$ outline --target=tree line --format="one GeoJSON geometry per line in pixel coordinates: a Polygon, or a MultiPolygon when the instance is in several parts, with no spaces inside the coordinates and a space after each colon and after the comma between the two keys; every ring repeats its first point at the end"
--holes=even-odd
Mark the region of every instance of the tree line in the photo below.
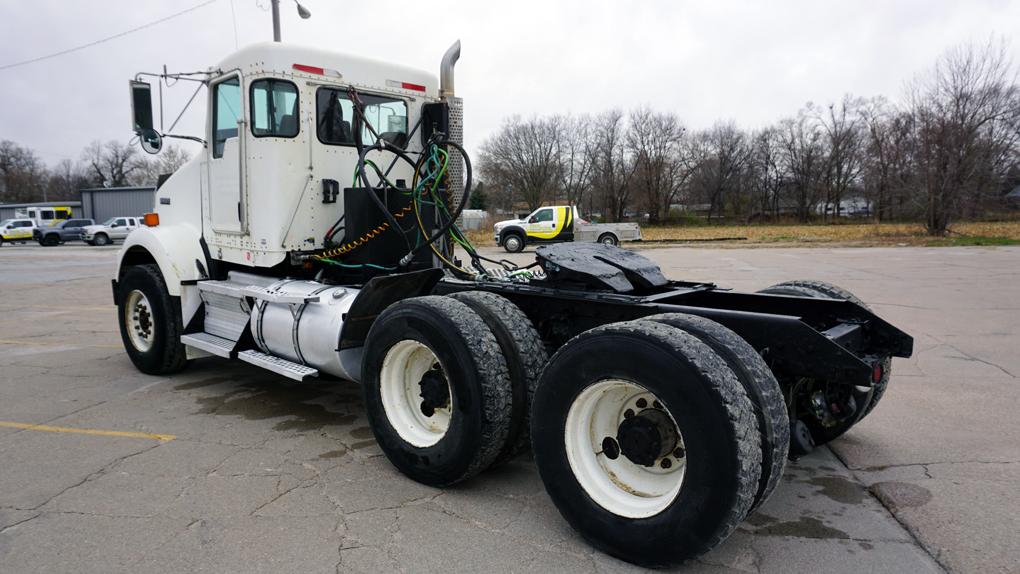
{"type": "Polygon", "coordinates": [[[94,141],[83,149],[79,160],[64,159],[53,166],[48,166],[33,150],[8,140],[1,140],[0,145],[0,203],[23,203],[79,199],[79,189],[93,187],[146,186],[155,185],[159,175],[173,173],[189,159],[187,152],[176,146],[166,146],[158,156],[146,156],[139,152],[138,146],[112,140],[107,142],[94,141]]]}
{"type": "Polygon", "coordinates": [[[824,107],[809,102],[795,114],[758,129],[744,130],[732,122],[719,122],[706,130],[688,130],[677,114],[641,107],[626,113],[616,109],[593,115],[512,116],[482,144],[479,162],[489,205],[511,211],[556,202],[571,203],[608,221],[620,221],[633,212],[647,213],[649,223],[663,223],[688,211],[703,214],[709,220],[749,221],[794,218],[800,221],[840,218],[851,200],[863,200],[863,213],[875,220],[922,220],[931,234],[944,234],[954,220],[981,216],[1001,205],[1002,197],[1020,183],[1020,89],[1004,43],[992,41],[983,45],[967,45],[947,51],[929,71],[908,83],[898,103],[881,96],[866,98],[849,95],[824,107]]]}

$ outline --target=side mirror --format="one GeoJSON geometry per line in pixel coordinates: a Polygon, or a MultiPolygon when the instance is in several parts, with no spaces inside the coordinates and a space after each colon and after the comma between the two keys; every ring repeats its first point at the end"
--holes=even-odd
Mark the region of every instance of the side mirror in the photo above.
{"type": "Polygon", "coordinates": [[[153,119],[151,93],[151,87],[149,83],[132,80],[130,84],[131,99],[133,123],[132,129],[135,133],[139,133],[145,130],[151,130],[154,128],[153,119]]]}
{"type": "Polygon", "coordinates": [[[145,129],[140,132],[139,136],[142,149],[147,153],[152,154],[156,154],[161,150],[162,144],[162,137],[155,129],[145,129]]]}

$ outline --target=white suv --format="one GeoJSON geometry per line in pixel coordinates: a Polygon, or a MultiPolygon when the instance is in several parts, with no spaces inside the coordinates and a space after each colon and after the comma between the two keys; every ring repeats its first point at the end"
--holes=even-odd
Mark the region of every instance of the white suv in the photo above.
{"type": "Polygon", "coordinates": [[[142,218],[134,217],[113,217],[101,224],[87,226],[82,229],[82,239],[87,243],[91,245],[101,246],[110,244],[115,241],[125,239],[129,233],[143,224],[142,218]]]}

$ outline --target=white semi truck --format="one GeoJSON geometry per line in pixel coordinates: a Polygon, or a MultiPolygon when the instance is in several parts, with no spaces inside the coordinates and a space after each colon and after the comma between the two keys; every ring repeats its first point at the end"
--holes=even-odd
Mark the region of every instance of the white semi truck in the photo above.
{"type": "Polygon", "coordinates": [[[454,484],[531,449],[548,493],[565,518],[597,548],[634,563],[659,567],[692,558],[715,547],[775,490],[789,452],[802,453],[845,432],[875,407],[890,378],[890,356],[910,356],[913,341],[842,290],[816,282],[789,282],[756,294],[717,289],[712,283],[668,280],[647,258],[611,245],[568,243],[540,247],[530,267],[484,258],[454,224],[471,193],[471,164],[461,142],[462,106],[454,91],[454,65],[460,54],[459,42],[446,51],[438,78],[427,72],[339,53],[276,43],[250,46],[195,74],[139,74],[131,84],[135,129],[145,150],[157,153],[166,134],[155,130],[150,81],[195,80],[209,110],[199,153],[157,189],[155,211],[125,239],[112,282],[125,351],[140,371],[169,374],[206,355],[242,361],[299,381],[312,377],[360,382],[373,434],[389,460],[409,478],[438,487],[454,484]]]}

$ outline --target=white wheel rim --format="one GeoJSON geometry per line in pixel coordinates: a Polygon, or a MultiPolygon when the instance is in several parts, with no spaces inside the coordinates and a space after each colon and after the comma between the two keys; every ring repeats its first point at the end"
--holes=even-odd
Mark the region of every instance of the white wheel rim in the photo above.
{"type": "Polygon", "coordinates": [[[575,477],[587,494],[601,507],[614,514],[628,518],[644,518],[656,515],[671,505],[681,490],[686,468],[686,450],[679,430],[671,413],[662,406],[654,395],[639,385],[623,380],[611,379],[597,382],[583,390],[573,401],[567,415],[564,437],[568,462],[575,477]],[[636,464],[620,452],[614,460],[603,450],[603,441],[608,437],[616,439],[620,425],[629,415],[636,416],[646,410],[656,408],[666,414],[676,433],[676,445],[672,452],[657,459],[651,467],[636,464]]]}
{"type": "Polygon", "coordinates": [[[507,246],[511,251],[517,250],[519,246],[519,241],[516,237],[511,237],[506,240],[507,246]]]}
{"type": "Polygon", "coordinates": [[[444,408],[435,408],[430,416],[423,413],[422,377],[436,366],[443,372],[439,359],[426,345],[414,340],[402,340],[388,350],[383,362],[380,374],[380,393],[384,411],[390,424],[401,438],[415,447],[423,448],[435,445],[445,436],[452,419],[452,393],[448,381],[446,387],[448,399],[444,408]]]}
{"type": "Polygon", "coordinates": [[[155,325],[150,304],[145,294],[138,290],[133,290],[127,294],[124,309],[124,320],[129,338],[133,347],[140,352],[146,352],[152,348],[155,332],[155,325]]]}

